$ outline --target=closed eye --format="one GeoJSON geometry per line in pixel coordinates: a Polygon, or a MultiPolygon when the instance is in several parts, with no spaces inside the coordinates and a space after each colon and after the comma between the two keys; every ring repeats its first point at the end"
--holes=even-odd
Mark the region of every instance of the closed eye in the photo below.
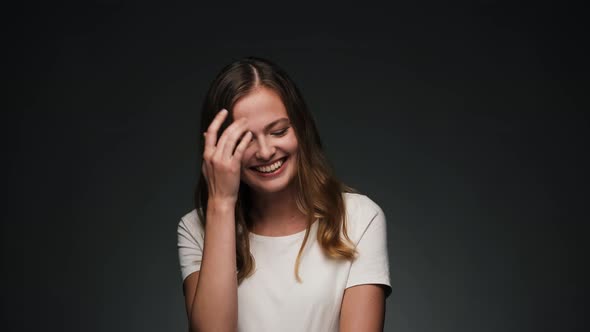
{"type": "Polygon", "coordinates": [[[285,135],[287,131],[290,128],[288,127],[286,128],[285,128],[281,130],[274,132],[272,132],[272,135],[276,136],[280,136],[278,137],[285,135]]]}

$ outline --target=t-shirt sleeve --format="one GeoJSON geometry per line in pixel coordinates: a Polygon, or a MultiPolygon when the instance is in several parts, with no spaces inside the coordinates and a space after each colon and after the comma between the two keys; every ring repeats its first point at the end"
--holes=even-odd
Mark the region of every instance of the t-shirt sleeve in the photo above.
{"type": "Polygon", "coordinates": [[[192,273],[200,270],[201,265],[204,234],[202,226],[194,209],[192,212],[182,217],[178,225],[177,232],[177,241],[179,260],[182,278],[183,280],[192,273]]]}
{"type": "Polygon", "coordinates": [[[373,212],[366,217],[369,221],[365,228],[361,229],[362,233],[356,247],[358,255],[356,259],[352,262],[346,286],[346,288],[363,284],[378,284],[386,286],[386,297],[390,295],[391,291],[387,245],[386,218],[382,210],[377,204],[373,203],[372,208],[373,212]]]}

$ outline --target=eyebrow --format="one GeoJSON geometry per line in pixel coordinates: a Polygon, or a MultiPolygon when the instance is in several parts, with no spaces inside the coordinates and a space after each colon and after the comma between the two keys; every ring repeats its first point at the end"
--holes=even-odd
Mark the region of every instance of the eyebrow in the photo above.
{"type": "Polygon", "coordinates": [[[277,124],[281,122],[289,122],[289,119],[287,118],[281,118],[272,122],[264,127],[264,131],[268,131],[271,128],[277,124]]]}

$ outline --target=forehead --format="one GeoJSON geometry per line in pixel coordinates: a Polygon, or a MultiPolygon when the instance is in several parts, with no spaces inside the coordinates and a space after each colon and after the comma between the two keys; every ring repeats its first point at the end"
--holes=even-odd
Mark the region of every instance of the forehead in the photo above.
{"type": "Polygon", "coordinates": [[[255,128],[259,126],[263,126],[275,120],[282,118],[288,118],[286,109],[279,95],[274,91],[264,87],[256,89],[237,101],[233,108],[233,117],[235,121],[241,118],[247,118],[250,127],[255,128]]]}

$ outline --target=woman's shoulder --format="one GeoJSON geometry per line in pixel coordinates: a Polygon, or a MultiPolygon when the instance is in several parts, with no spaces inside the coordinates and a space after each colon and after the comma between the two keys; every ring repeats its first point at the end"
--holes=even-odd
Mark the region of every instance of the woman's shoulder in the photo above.
{"type": "Polygon", "coordinates": [[[190,231],[192,234],[197,233],[203,233],[203,229],[201,221],[196,209],[195,208],[181,217],[178,226],[179,229],[184,229],[190,231]]]}
{"type": "Polygon", "coordinates": [[[346,192],[344,195],[346,210],[346,229],[348,237],[352,240],[353,243],[357,244],[366,232],[368,228],[372,226],[378,228],[382,227],[385,222],[385,216],[381,208],[374,200],[363,194],[359,193],[352,193],[346,192]]]}
{"type": "Polygon", "coordinates": [[[380,206],[372,199],[366,195],[361,193],[346,192],[343,194],[344,198],[347,214],[362,215],[370,216],[372,217],[380,213],[382,214],[383,212],[380,206]]]}

